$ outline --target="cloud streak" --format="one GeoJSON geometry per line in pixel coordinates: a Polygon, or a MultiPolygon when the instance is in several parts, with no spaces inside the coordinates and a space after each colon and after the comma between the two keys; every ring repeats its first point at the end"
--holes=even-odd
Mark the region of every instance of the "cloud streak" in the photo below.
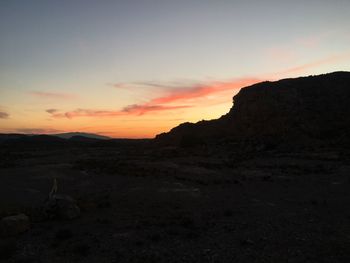
{"type": "Polygon", "coordinates": [[[37,91],[33,91],[29,93],[31,95],[38,98],[49,99],[72,99],[76,97],[76,96],[72,94],[63,93],[47,92],[37,91]]]}
{"type": "Polygon", "coordinates": [[[131,115],[140,116],[152,112],[166,111],[171,110],[187,108],[192,107],[188,105],[169,106],[157,105],[141,105],[135,104],[127,106],[120,110],[105,110],[83,109],[77,109],[72,111],[64,112],[58,112],[50,113],[52,118],[66,118],[71,119],[79,117],[102,117],[100,118],[109,117],[114,117],[131,115]]]}
{"type": "Polygon", "coordinates": [[[1,111],[0,112],[0,119],[8,119],[9,118],[9,114],[5,112],[1,111]]]}
{"type": "Polygon", "coordinates": [[[18,128],[20,129],[16,129],[15,132],[27,134],[53,134],[58,133],[63,131],[55,129],[47,128],[18,128]]]}
{"type": "Polygon", "coordinates": [[[336,55],[331,56],[312,62],[300,65],[301,66],[292,67],[286,70],[280,72],[281,75],[291,73],[299,73],[311,68],[317,67],[323,65],[331,63],[336,62],[350,58],[350,52],[347,52],[347,53],[336,55]]]}
{"type": "Polygon", "coordinates": [[[47,109],[46,112],[52,114],[53,114],[59,111],[58,109],[47,109]]]}

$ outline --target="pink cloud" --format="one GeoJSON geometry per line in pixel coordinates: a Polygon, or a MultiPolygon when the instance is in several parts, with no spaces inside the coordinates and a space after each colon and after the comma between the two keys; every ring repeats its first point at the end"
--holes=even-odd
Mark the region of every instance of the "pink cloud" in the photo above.
{"type": "Polygon", "coordinates": [[[319,60],[304,64],[294,67],[292,67],[283,71],[279,72],[278,75],[281,75],[291,73],[301,73],[308,69],[331,63],[336,62],[350,58],[350,52],[346,52],[346,53],[330,56],[319,60]]]}
{"type": "Polygon", "coordinates": [[[198,84],[191,87],[184,88],[184,87],[175,88],[171,89],[170,94],[158,97],[151,100],[151,103],[161,104],[165,104],[170,103],[177,101],[185,102],[186,101],[195,99],[229,90],[233,91],[241,88],[261,81],[261,79],[255,78],[243,78],[225,82],[219,82],[204,84],[198,84]]]}
{"type": "MultiPolygon", "coordinates": [[[[205,96],[231,90],[233,91],[260,81],[258,78],[243,78],[225,82],[218,82],[203,84],[195,84],[191,86],[183,87],[185,86],[167,86],[170,91],[168,94],[151,99],[150,101],[143,104],[135,104],[127,106],[119,110],[105,110],[83,109],[78,109],[66,112],[59,112],[55,109],[50,109],[46,111],[54,118],[66,118],[70,119],[78,117],[113,117],[131,115],[142,115],[155,112],[183,109],[193,107],[193,105],[188,105],[189,100],[190,101],[195,104],[195,100],[202,98],[205,96]],[[178,105],[174,105],[175,101],[178,105]]],[[[161,83],[151,82],[152,86],[162,87],[161,83]]]]}

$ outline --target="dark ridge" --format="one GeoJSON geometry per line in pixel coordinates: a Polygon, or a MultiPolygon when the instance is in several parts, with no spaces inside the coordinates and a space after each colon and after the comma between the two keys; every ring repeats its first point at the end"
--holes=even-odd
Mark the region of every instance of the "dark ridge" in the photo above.
{"type": "Polygon", "coordinates": [[[66,133],[52,134],[52,136],[60,137],[61,138],[66,139],[70,139],[77,136],[80,137],[90,138],[93,139],[106,140],[111,139],[110,137],[97,134],[92,133],[78,132],[70,132],[66,133]]]}
{"type": "Polygon", "coordinates": [[[4,147],[32,147],[39,148],[46,147],[59,146],[63,146],[66,144],[67,140],[58,137],[47,135],[25,135],[13,138],[12,138],[2,141],[1,146],[4,147]]]}
{"type": "Polygon", "coordinates": [[[0,134],[0,143],[8,140],[13,140],[22,138],[28,136],[23,134],[18,134],[12,133],[14,134],[0,134]]]}
{"type": "Polygon", "coordinates": [[[8,149],[13,148],[19,149],[28,148],[53,148],[76,147],[116,147],[123,146],[121,147],[130,146],[143,146],[150,143],[152,139],[123,139],[125,138],[117,139],[102,139],[96,138],[77,135],[66,139],[58,137],[54,135],[36,135],[14,134],[0,134],[0,147],[8,149]]]}
{"type": "Polygon", "coordinates": [[[100,140],[100,139],[88,137],[83,136],[79,135],[76,135],[71,137],[67,140],[71,141],[84,142],[96,142],[100,140]]]}
{"type": "Polygon", "coordinates": [[[190,142],[216,141],[225,138],[236,140],[264,140],[287,141],[291,143],[299,143],[319,141],[336,142],[343,142],[347,140],[350,129],[350,106],[349,102],[350,96],[350,72],[335,72],[322,75],[285,79],[273,82],[268,81],[255,84],[241,89],[239,93],[233,97],[233,106],[227,114],[216,120],[202,121],[195,123],[184,123],[174,128],[167,133],[163,133],[156,136],[156,141],[167,144],[180,144],[190,142]]]}

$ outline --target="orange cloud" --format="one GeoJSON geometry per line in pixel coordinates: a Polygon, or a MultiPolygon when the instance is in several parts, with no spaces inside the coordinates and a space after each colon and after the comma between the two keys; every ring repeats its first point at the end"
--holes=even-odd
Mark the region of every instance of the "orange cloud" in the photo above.
{"type": "Polygon", "coordinates": [[[31,93],[30,91],[30,95],[41,98],[58,99],[71,99],[76,97],[75,95],[63,93],[46,92],[36,91],[32,91],[31,93]]]}

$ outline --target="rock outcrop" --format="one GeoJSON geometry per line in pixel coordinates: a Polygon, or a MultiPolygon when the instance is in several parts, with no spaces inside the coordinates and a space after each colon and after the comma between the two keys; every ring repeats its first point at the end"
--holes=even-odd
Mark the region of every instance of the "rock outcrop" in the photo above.
{"type": "Polygon", "coordinates": [[[15,236],[22,233],[26,231],[30,228],[30,222],[29,217],[24,214],[17,214],[19,215],[8,216],[3,218],[0,222],[0,236],[4,237],[15,236]]]}
{"type": "Polygon", "coordinates": [[[65,195],[63,195],[55,194],[49,198],[45,204],[44,209],[45,215],[47,219],[64,219],[69,220],[74,219],[80,216],[80,209],[77,205],[75,200],[69,196],[65,195]]]}
{"type": "Polygon", "coordinates": [[[227,114],[216,120],[202,121],[195,124],[189,123],[182,124],[174,128],[170,132],[157,135],[156,140],[163,142],[178,142],[195,139],[199,141],[229,137],[235,140],[243,140],[271,138],[278,140],[337,140],[346,138],[350,131],[350,72],[336,72],[322,75],[279,80],[274,82],[264,82],[243,88],[233,99],[233,106],[227,114]]]}

